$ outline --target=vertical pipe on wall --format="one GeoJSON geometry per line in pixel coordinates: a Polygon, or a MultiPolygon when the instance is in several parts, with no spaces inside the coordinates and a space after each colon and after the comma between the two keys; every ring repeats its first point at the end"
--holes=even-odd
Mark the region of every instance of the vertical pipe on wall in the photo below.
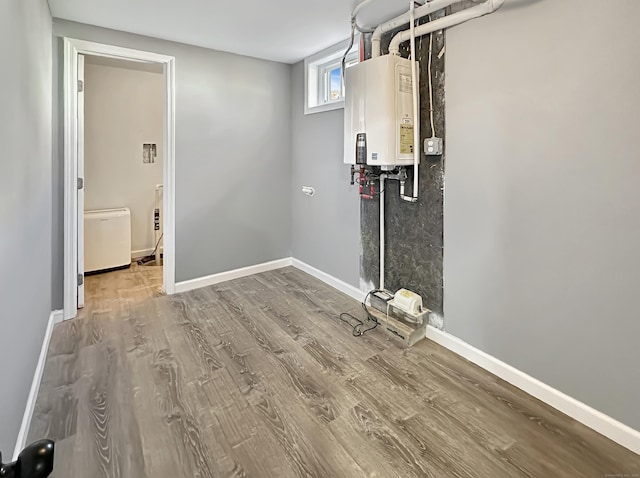
{"type": "Polygon", "coordinates": [[[379,222],[380,232],[380,268],[379,289],[384,291],[385,285],[385,181],[387,177],[386,174],[381,174],[379,187],[380,191],[379,195],[380,199],[380,218],[379,222]]]}
{"type": "Polygon", "coordinates": [[[418,196],[419,165],[420,159],[420,123],[419,110],[418,87],[418,64],[416,60],[415,35],[415,8],[413,0],[410,5],[411,59],[412,92],[413,108],[413,131],[414,135],[413,140],[413,152],[414,156],[413,173],[413,188],[412,195],[408,196],[404,194],[404,183],[401,182],[401,187],[400,196],[405,201],[414,203],[417,202],[418,196]]]}
{"type": "Polygon", "coordinates": [[[412,196],[417,200],[418,194],[419,165],[421,157],[420,138],[420,130],[419,101],[418,68],[417,55],[415,41],[416,37],[415,32],[415,4],[411,0],[411,31],[411,40],[410,44],[411,48],[412,74],[413,111],[414,121],[414,171],[412,196]]]}

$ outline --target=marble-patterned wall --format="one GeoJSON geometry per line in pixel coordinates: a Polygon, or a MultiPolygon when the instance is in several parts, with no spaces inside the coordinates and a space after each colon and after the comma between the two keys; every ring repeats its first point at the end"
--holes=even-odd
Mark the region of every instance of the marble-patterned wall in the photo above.
{"type": "MultiPolygon", "coordinates": [[[[386,288],[394,292],[400,288],[407,288],[421,295],[426,306],[438,315],[432,319],[434,326],[442,327],[443,305],[443,213],[444,157],[422,157],[419,173],[419,201],[414,204],[403,201],[399,195],[399,185],[397,181],[387,181],[385,194],[386,218],[386,235],[385,274],[386,288]]],[[[377,288],[379,280],[379,200],[361,200],[361,286],[370,289],[377,288]]],[[[445,138],[444,93],[445,33],[441,31],[433,34],[431,69],[433,92],[435,135],[445,138]]],[[[431,136],[428,82],[428,64],[430,37],[426,36],[417,40],[416,46],[420,68],[421,140],[431,136]]],[[[382,46],[385,53],[393,33],[383,36],[382,46]]],[[[367,39],[366,56],[370,55],[370,39],[367,39]]],[[[407,45],[403,45],[402,56],[408,57],[407,45]]],[[[410,167],[408,187],[412,185],[412,169],[410,167]]]]}

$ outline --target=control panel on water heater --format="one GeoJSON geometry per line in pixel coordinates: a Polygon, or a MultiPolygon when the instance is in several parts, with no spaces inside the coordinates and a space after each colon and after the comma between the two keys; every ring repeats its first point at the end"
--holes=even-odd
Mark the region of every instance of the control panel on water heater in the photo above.
{"type": "Polygon", "coordinates": [[[413,164],[414,153],[413,85],[411,71],[411,61],[395,55],[385,55],[368,60],[348,68],[345,72],[345,128],[344,163],[349,164],[358,164],[391,168],[413,164]]]}

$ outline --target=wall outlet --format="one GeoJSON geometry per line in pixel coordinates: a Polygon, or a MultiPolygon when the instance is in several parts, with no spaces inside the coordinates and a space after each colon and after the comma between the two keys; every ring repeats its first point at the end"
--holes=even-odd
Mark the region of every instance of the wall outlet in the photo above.
{"type": "Polygon", "coordinates": [[[423,150],[425,155],[429,156],[442,155],[443,153],[443,142],[442,138],[435,137],[431,137],[424,140],[424,148],[423,150]]]}

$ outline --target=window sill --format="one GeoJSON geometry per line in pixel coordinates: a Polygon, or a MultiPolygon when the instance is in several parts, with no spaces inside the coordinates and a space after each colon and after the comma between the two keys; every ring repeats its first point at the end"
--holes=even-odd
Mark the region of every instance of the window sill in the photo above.
{"type": "Polygon", "coordinates": [[[338,101],[322,105],[308,107],[310,106],[305,105],[304,115],[308,115],[325,112],[341,109],[344,109],[344,100],[340,100],[342,101],[338,101]]]}

